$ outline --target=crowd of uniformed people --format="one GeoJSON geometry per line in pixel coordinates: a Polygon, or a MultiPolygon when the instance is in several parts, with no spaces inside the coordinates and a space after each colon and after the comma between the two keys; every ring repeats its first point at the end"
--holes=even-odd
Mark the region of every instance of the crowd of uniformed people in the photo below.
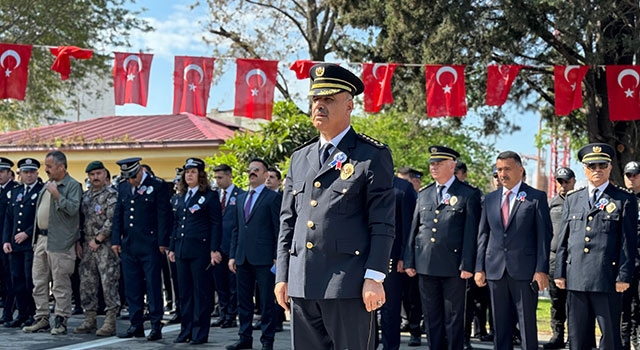
{"type": "Polygon", "coordinates": [[[554,174],[558,195],[547,201],[547,194],[528,185],[519,154],[509,151],[498,154],[493,169],[494,189],[485,194],[465,181],[467,170],[457,151],[445,146],[429,146],[429,175],[433,180],[423,187],[423,171],[399,166],[394,177],[390,151],[385,145],[353,130],[350,125],[353,97],[364,90],[361,80],[345,69],[328,63],[311,67],[312,120],[320,135],[294,152],[285,180],[279,171],[257,157],[247,163],[249,187],[243,190],[232,183],[232,167],[218,163],[208,175],[203,159],[189,158],[177,170],[173,183],[160,179],[136,157],[117,161],[121,173],[113,179],[101,160],[86,165],[86,190],[67,173],[67,159],[62,151],[50,151],[43,160],[47,181],[40,179],[41,160],[26,157],[16,162],[17,178],[12,160],[0,156],[0,224],[2,235],[2,284],[4,312],[0,321],[6,327],[56,335],[67,334],[67,320],[73,313],[84,312],[84,321],[73,333],[115,336],[117,317],[128,317],[131,326],[117,334],[121,338],[145,337],[144,322],[149,321],[148,341],[162,340],[163,314],[175,308],[172,321],[182,325],[174,343],[206,344],[211,327],[238,328],[239,340],[226,349],[252,349],[254,330],[259,330],[262,349],[271,350],[288,311],[291,315],[292,349],[399,349],[401,331],[410,332],[409,346],[427,345],[432,349],[472,349],[470,337],[493,342],[495,349],[511,349],[516,344],[527,350],[539,347],[536,311],[539,291],[550,289],[552,339],[541,345],[546,349],[623,349],[638,348],[640,324],[637,247],[640,182],[640,163],[631,161],[624,168],[625,188],[612,185],[610,178],[615,151],[609,144],[592,143],[580,149],[578,156],[589,184],[576,190],[574,170],[559,167],[554,174]],[[596,345],[596,322],[602,335],[596,345]],[[252,324],[256,311],[262,316],[252,324]],[[96,316],[106,315],[100,325],[96,316]]]}

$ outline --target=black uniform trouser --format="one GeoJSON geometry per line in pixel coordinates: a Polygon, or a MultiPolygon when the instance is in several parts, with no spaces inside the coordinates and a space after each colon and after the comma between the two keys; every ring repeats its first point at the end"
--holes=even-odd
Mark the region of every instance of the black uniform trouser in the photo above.
{"type": "Polygon", "coordinates": [[[210,323],[210,317],[212,306],[213,289],[211,276],[206,270],[210,262],[210,254],[206,254],[197,258],[176,258],[177,274],[177,282],[181,290],[179,302],[180,303],[181,329],[179,337],[206,342],[209,335],[210,323]]]}
{"type": "Polygon", "coordinates": [[[630,286],[623,294],[622,303],[621,330],[622,344],[623,350],[627,350],[631,348],[631,344],[634,344],[634,347],[638,345],[639,338],[640,316],[640,289],[639,278],[640,272],[638,267],[636,267],[634,273],[630,286]]]}
{"type": "Polygon", "coordinates": [[[291,345],[291,350],[313,350],[342,349],[375,350],[375,345],[374,335],[376,318],[376,312],[367,312],[363,302],[362,298],[344,299],[332,299],[310,300],[291,297],[291,324],[292,328],[291,345]]]}
{"type": "Polygon", "coordinates": [[[477,337],[493,333],[493,324],[491,307],[490,294],[487,286],[482,287],[478,287],[472,277],[468,282],[467,291],[467,302],[465,311],[466,315],[465,324],[465,335],[466,339],[470,339],[474,319],[477,320],[477,327],[474,336],[477,337]],[[489,324],[489,332],[487,332],[487,321],[489,324]]]}
{"type": "Polygon", "coordinates": [[[464,339],[464,325],[466,293],[466,280],[457,277],[442,277],[418,274],[422,306],[425,317],[425,325],[428,341],[429,339],[431,349],[440,349],[459,350],[463,349],[464,339]]]}
{"type": "Polygon", "coordinates": [[[9,264],[11,268],[11,275],[12,283],[18,309],[18,317],[24,319],[35,314],[35,305],[32,293],[33,289],[32,269],[34,253],[32,249],[21,251],[13,251],[9,256],[9,264]]]}
{"type": "Polygon", "coordinates": [[[567,290],[558,288],[551,274],[549,280],[549,287],[548,287],[551,305],[550,308],[550,317],[551,315],[550,323],[554,338],[555,337],[561,337],[564,341],[564,327],[567,317],[567,290]]]}
{"type": "Polygon", "coordinates": [[[235,321],[237,314],[237,308],[236,275],[229,270],[228,265],[229,258],[227,254],[222,254],[222,261],[214,266],[212,273],[215,281],[216,291],[218,295],[218,303],[220,311],[220,317],[226,321],[235,321]]]}
{"type": "Polygon", "coordinates": [[[422,309],[418,279],[417,277],[410,277],[405,274],[402,275],[403,284],[403,307],[405,311],[411,335],[420,337],[422,333],[421,325],[422,315],[422,309]]]}
{"type": "Polygon", "coordinates": [[[381,319],[381,342],[383,350],[397,350],[400,346],[400,331],[401,315],[402,293],[402,286],[404,274],[399,273],[394,269],[388,273],[383,285],[385,292],[385,302],[380,309],[381,319]]]}
{"type": "Polygon", "coordinates": [[[13,318],[13,313],[15,309],[14,305],[15,303],[15,296],[14,289],[12,283],[10,264],[8,255],[3,252],[0,252],[1,265],[2,277],[2,288],[4,293],[3,298],[3,303],[4,305],[2,319],[6,322],[10,322],[13,318]]]}
{"type": "Polygon", "coordinates": [[[597,292],[581,292],[569,290],[567,295],[569,340],[571,349],[590,349],[593,341],[594,325],[594,318],[598,322],[602,335],[600,340],[599,349],[604,350],[617,349],[621,349],[620,326],[621,307],[622,297],[620,293],[613,292],[609,293],[597,292]]]}
{"type": "Polygon", "coordinates": [[[143,317],[145,286],[149,308],[149,317],[152,328],[156,329],[160,329],[164,311],[163,308],[161,266],[164,255],[154,249],[152,253],[133,255],[124,250],[121,255],[121,262],[124,279],[126,299],[129,307],[130,320],[131,326],[142,328],[144,320],[143,317]]]}
{"type": "Polygon", "coordinates": [[[275,297],[274,293],[275,275],[270,271],[271,265],[253,265],[247,262],[236,266],[237,294],[238,302],[238,312],[240,324],[238,333],[241,341],[252,342],[252,327],[253,313],[255,305],[253,301],[254,287],[257,281],[259,288],[261,308],[262,309],[261,324],[262,335],[260,339],[263,344],[273,344],[275,335],[275,323],[274,319],[275,307],[275,297]]]}

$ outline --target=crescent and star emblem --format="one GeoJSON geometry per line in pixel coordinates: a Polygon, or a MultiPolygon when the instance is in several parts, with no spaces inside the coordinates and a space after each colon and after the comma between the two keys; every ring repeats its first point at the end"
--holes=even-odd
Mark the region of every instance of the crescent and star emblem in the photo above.
{"type": "MultiPolygon", "coordinates": [[[[450,84],[455,84],[458,78],[458,75],[455,69],[449,66],[444,66],[440,68],[439,68],[436,74],[436,80],[439,85],[442,86],[440,79],[441,75],[445,73],[451,73],[453,76],[453,82],[450,84]]],[[[451,85],[447,84],[443,88],[444,93],[449,94],[451,93],[451,89],[452,89],[451,85]]]]}
{"type": "Polygon", "coordinates": [[[509,66],[505,65],[498,65],[498,70],[501,75],[506,82],[509,78],[511,70],[509,66]]]}
{"type": "Polygon", "coordinates": [[[123,61],[123,68],[126,73],[127,71],[127,64],[132,61],[134,61],[137,63],[138,71],[134,74],[133,72],[128,74],[127,75],[127,81],[133,81],[135,78],[136,74],[140,72],[141,71],[143,66],[142,61],[140,57],[136,55],[128,55],[123,61]]]}
{"type": "Polygon", "coordinates": [[[257,96],[259,92],[259,89],[263,87],[265,85],[267,80],[265,72],[260,69],[252,69],[246,74],[245,78],[246,84],[250,87],[251,87],[250,78],[255,75],[259,76],[262,80],[258,80],[259,86],[256,88],[251,89],[251,96],[257,96]]]}
{"type": "Polygon", "coordinates": [[[565,80],[569,83],[571,83],[571,90],[574,91],[575,91],[576,87],[577,86],[575,80],[573,83],[569,80],[569,76],[570,72],[574,69],[578,69],[580,67],[577,65],[568,65],[567,67],[566,65],[564,72],[564,76],[565,80]]]}
{"type": "MultiPolygon", "coordinates": [[[[188,64],[184,69],[184,76],[183,78],[186,82],[187,78],[187,73],[192,70],[193,70],[199,73],[200,77],[198,84],[202,83],[204,77],[204,73],[202,68],[199,65],[195,64],[188,64]]],[[[196,84],[190,83],[188,85],[190,91],[195,91],[197,86],[196,84]]]]}
{"type": "Polygon", "coordinates": [[[383,86],[384,82],[383,76],[382,80],[379,76],[378,78],[378,69],[383,68],[384,68],[385,75],[389,65],[380,63],[375,63],[372,70],[372,73],[375,79],[379,81],[380,82],[378,82],[380,86],[383,86]]]}
{"type": "MultiPolygon", "coordinates": [[[[19,64],[20,66],[21,60],[20,55],[14,50],[5,50],[0,57],[0,64],[4,69],[5,67],[4,62],[6,58],[10,56],[15,58],[16,62],[14,69],[18,68],[19,64]]],[[[6,68],[5,73],[5,77],[9,77],[13,71],[8,68],[6,68]]]]}
{"type": "Polygon", "coordinates": [[[624,91],[626,99],[627,98],[632,98],[634,93],[634,89],[637,88],[640,82],[640,75],[635,70],[631,69],[624,69],[618,74],[617,81],[620,88],[624,88],[622,85],[622,79],[627,76],[632,76],[635,80],[635,84],[633,88],[628,88],[624,91]]]}

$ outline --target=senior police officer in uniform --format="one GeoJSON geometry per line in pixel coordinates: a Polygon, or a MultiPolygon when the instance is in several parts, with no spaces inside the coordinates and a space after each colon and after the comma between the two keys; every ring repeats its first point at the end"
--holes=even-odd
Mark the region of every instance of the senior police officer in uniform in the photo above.
{"type": "Polygon", "coordinates": [[[581,148],[578,155],[589,183],[586,187],[567,194],[563,215],[563,225],[559,237],[556,257],[555,280],[558,287],[567,291],[569,341],[571,349],[590,349],[595,317],[601,330],[600,349],[621,349],[620,324],[621,293],[628,289],[632,279],[637,242],[637,230],[638,210],[636,197],[626,190],[610,184],[611,161],[615,154],[613,147],[603,143],[594,143],[581,148]]]}
{"type": "Polygon", "coordinates": [[[73,331],[77,334],[84,334],[94,332],[99,336],[108,336],[115,335],[116,327],[116,316],[120,308],[119,288],[120,272],[120,261],[111,248],[111,238],[113,219],[117,198],[117,191],[109,185],[107,171],[102,161],[93,161],[87,165],[85,170],[92,186],[83,194],[81,206],[81,228],[83,236],[83,253],[79,267],[81,300],[85,315],[85,321],[73,331]],[[106,317],[103,325],[98,330],[96,319],[98,304],[98,295],[100,286],[102,286],[105,304],[106,317]]]}
{"type": "MultiPolygon", "coordinates": [[[[2,284],[3,314],[0,318],[0,324],[11,322],[13,318],[15,300],[15,296],[13,293],[13,289],[11,277],[10,265],[8,253],[4,252],[1,255],[0,271],[2,274],[1,280],[2,284]]],[[[12,168],[14,164],[10,159],[4,157],[0,157],[0,232],[2,232],[2,226],[5,222],[4,218],[7,206],[9,205],[10,199],[8,196],[10,191],[19,184],[13,180],[13,173],[12,168]]]]}
{"type": "Polygon", "coordinates": [[[38,170],[41,164],[34,158],[25,158],[18,161],[18,167],[21,171],[22,185],[14,186],[5,197],[9,200],[3,228],[3,250],[9,257],[12,284],[13,290],[11,291],[15,296],[19,313],[16,319],[5,323],[5,327],[13,328],[32,325],[35,311],[34,300],[32,294],[33,289],[32,270],[34,252],[33,251],[32,238],[34,227],[38,195],[43,185],[38,179],[38,170]]]}
{"type": "Polygon", "coordinates": [[[350,127],[350,115],[354,107],[353,97],[363,92],[364,86],[361,80],[346,69],[334,64],[321,63],[311,67],[312,122],[321,134],[293,153],[290,168],[286,178],[282,204],[275,293],[279,304],[287,310],[291,296],[292,322],[292,348],[309,350],[322,349],[374,349],[375,311],[386,301],[382,283],[388,270],[390,252],[394,238],[394,212],[393,165],[389,149],[379,142],[357,133],[350,127]]]}
{"type": "Polygon", "coordinates": [[[458,152],[443,146],[431,146],[430,171],[435,181],[420,191],[414,213],[410,236],[405,252],[405,270],[411,278],[418,273],[421,297],[430,349],[464,349],[464,323],[467,280],[473,276],[475,264],[476,242],[481,212],[481,198],[480,191],[456,178],[454,174],[458,152]]]}
{"type": "MultiPolygon", "coordinates": [[[[623,350],[627,350],[631,348],[631,343],[637,350],[640,346],[639,342],[640,332],[640,291],[639,287],[640,271],[640,254],[636,255],[634,272],[631,285],[629,289],[623,293],[621,328],[623,350]]],[[[640,163],[636,161],[631,161],[626,164],[624,168],[624,180],[626,188],[632,191],[638,198],[640,195],[640,163]]],[[[638,233],[640,238],[640,221],[638,224],[638,233]]],[[[640,201],[639,203],[639,213],[640,211],[640,201]]]]}
{"type": "Polygon", "coordinates": [[[118,335],[122,338],[144,337],[143,316],[145,286],[149,307],[149,316],[152,330],[146,338],[151,341],[162,339],[161,326],[163,307],[161,272],[162,260],[169,245],[170,225],[171,221],[170,195],[167,187],[161,180],[151,176],[141,169],[139,157],[122,159],[117,162],[121,170],[121,177],[126,180],[118,185],[118,200],[115,208],[111,241],[113,251],[121,257],[122,269],[124,277],[125,292],[129,309],[131,325],[125,333],[118,335]]]}

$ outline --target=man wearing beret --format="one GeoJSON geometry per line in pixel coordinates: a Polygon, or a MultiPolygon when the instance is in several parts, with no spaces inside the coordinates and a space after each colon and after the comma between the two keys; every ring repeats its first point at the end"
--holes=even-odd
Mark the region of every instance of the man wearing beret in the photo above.
{"type": "Polygon", "coordinates": [[[610,145],[602,143],[592,143],[581,148],[578,154],[588,181],[588,186],[567,194],[563,214],[563,221],[558,242],[558,250],[556,254],[555,282],[558,287],[567,291],[569,343],[572,349],[584,349],[591,348],[592,337],[594,324],[597,319],[602,334],[599,349],[621,349],[620,320],[622,293],[629,288],[633,276],[637,242],[638,207],[636,197],[626,190],[610,184],[609,177],[612,169],[611,162],[614,156],[614,150],[610,145]]]}
{"type": "Polygon", "coordinates": [[[574,189],[575,183],[575,174],[569,167],[560,167],[554,172],[556,190],[558,194],[552,198],[549,204],[550,214],[553,230],[553,237],[551,243],[550,254],[549,292],[551,304],[551,319],[550,321],[553,334],[549,342],[543,345],[543,349],[561,349],[565,347],[564,335],[565,333],[564,325],[566,320],[566,291],[558,288],[555,284],[553,278],[555,266],[555,261],[558,244],[558,238],[562,224],[562,216],[565,199],[568,192],[574,189]]]}
{"type": "Polygon", "coordinates": [[[389,258],[394,238],[395,214],[393,179],[393,165],[389,149],[379,142],[361,134],[357,134],[350,125],[350,115],[354,108],[353,97],[363,92],[364,86],[361,80],[349,71],[335,64],[320,63],[311,68],[312,122],[320,134],[293,153],[283,192],[275,290],[278,303],[292,312],[292,348],[309,350],[332,349],[374,349],[375,311],[385,303],[383,283],[389,268],[389,258]]]}
{"type": "Polygon", "coordinates": [[[18,167],[21,171],[22,185],[15,186],[4,196],[9,202],[6,211],[3,230],[3,250],[9,257],[9,261],[13,290],[11,291],[15,296],[18,309],[18,317],[12,321],[5,323],[5,327],[14,328],[32,325],[35,311],[33,293],[32,267],[34,254],[33,250],[32,239],[38,195],[43,185],[38,179],[38,170],[41,164],[34,158],[25,158],[18,161],[18,167]]]}
{"type": "Polygon", "coordinates": [[[147,340],[152,341],[162,339],[161,324],[163,313],[161,270],[162,260],[169,245],[171,219],[170,194],[167,186],[163,181],[152,176],[141,169],[140,157],[122,159],[116,163],[120,166],[121,176],[125,180],[118,185],[118,200],[115,206],[111,239],[112,249],[121,259],[125,290],[130,316],[130,326],[125,333],[119,334],[120,338],[144,337],[143,315],[144,303],[144,291],[146,291],[151,327],[147,340]]]}
{"type": "Polygon", "coordinates": [[[85,315],[85,321],[73,331],[78,334],[94,333],[99,336],[108,336],[115,335],[115,327],[116,315],[120,308],[119,288],[120,270],[120,261],[111,248],[110,242],[114,212],[117,199],[117,191],[108,184],[107,170],[101,161],[93,161],[87,165],[85,170],[91,185],[88,191],[83,194],[81,208],[81,230],[83,245],[83,253],[79,267],[81,300],[85,315]],[[97,329],[96,317],[98,305],[98,296],[100,284],[104,295],[106,316],[104,323],[101,328],[97,329]]]}
{"type": "Polygon", "coordinates": [[[538,349],[536,314],[538,291],[546,288],[548,284],[549,258],[550,242],[552,238],[552,230],[546,194],[529,186],[523,181],[524,169],[519,155],[511,151],[506,151],[499,154],[496,161],[496,167],[498,178],[502,186],[486,195],[479,228],[475,281],[481,287],[488,284],[492,301],[494,324],[494,349],[512,349],[515,321],[516,314],[522,341],[522,350],[538,349]]]}
{"type": "MultiPolygon", "coordinates": [[[[621,328],[623,349],[630,349],[632,343],[634,348],[640,347],[640,293],[638,281],[640,277],[640,254],[636,255],[634,272],[631,285],[629,289],[623,293],[621,328]]],[[[632,191],[637,197],[640,196],[640,163],[636,161],[629,161],[624,168],[624,180],[626,188],[632,191]]],[[[640,220],[638,226],[638,232],[640,235],[640,220]]],[[[640,211],[640,202],[639,204],[639,213],[640,211]]]]}
{"type": "MultiPolygon", "coordinates": [[[[14,302],[15,298],[12,285],[10,268],[9,257],[6,253],[0,253],[0,270],[2,277],[1,295],[3,300],[3,314],[0,318],[0,324],[13,321],[14,302]]],[[[15,163],[9,159],[4,157],[0,157],[0,232],[2,232],[2,226],[4,223],[4,217],[6,209],[9,204],[10,200],[8,196],[9,192],[15,187],[19,185],[13,178],[13,172],[11,169],[15,163]]]]}
{"type": "Polygon", "coordinates": [[[481,211],[481,192],[458,179],[454,175],[458,154],[455,150],[442,146],[431,146],[430,151],[430,173],[435,181],[420,191],[414,213],[410,235],[406,248],[404,266],[408,276],[418,276],[427,336],[432,349],[464,349],[464,325],[467,279],[473,277],[475,264],[476,242],[481,211]]]}
{"type": "Polygon", "coordinates": [[[72,288],[70,279],[75,269],[76,253],[76,245],[79,239],[79,212],[82,193],[82,185],[67,173],[67,157],[62,151],[50,151],[45,158],[45,171],[49,178],[38,195],[36,218],[33,237],[34,245],[34,259],[32,273],[34,286],[33,293],[36,308],[35,317],[37,322],[30,326],[24,327],[23,331],[27,333],[47,331],[49,327],[52,335],[67,334],[67,320],[71,315],[71,298],[72,288]],[[49,315],[49,299],[50,291],[54,296],[56,302],[54,323],[50,328],[49,315]],[[52,281],[51,291],[49,287],[52,281]]]}

